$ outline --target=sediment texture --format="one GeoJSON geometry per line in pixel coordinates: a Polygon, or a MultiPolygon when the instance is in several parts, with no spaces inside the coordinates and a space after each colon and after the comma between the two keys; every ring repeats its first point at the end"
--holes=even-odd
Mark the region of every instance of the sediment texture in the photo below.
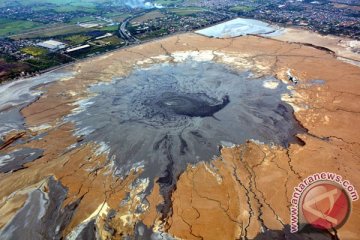
{"type": "MultiPolygon", "coordinates": [[[[0,181],[0,235],[2,239],[10,239],[20,235],[18,230],[9,226],[28,226],[21,230],[24,236],[47,239],[49,235],[55,239],[123,239],[127,236],[140,239],[160,238],[205,239],[257,239],[330,239],[335,233],[290,234],[288,227],[290,214],[289,209],[292,190],[303,178],[313,173],[325,171],[335,172],[350,180],[359,190],[360,135],[359,114],[360,68],[337,60],[333,54],[310,46],[251,36],[228,39],[212,39],[194,34],[182,34],[115,52],[78,63],[66,69],[72,76],[40,87],[44,94],[27,106],[22,108],[21,113],[24,118],[25,129],[10,132],[4,137],[1,147],[2,158],[17,151],[36,151],[33,158],[24,159],[16,165],[1,166],[0,181]],[[296,119],[307,131],[297,134],[301,141],[287,146],[267,144],[254,140],[222,148],[220,156],[213,160],[191,164],[181,173],[171,189],[164,194],[159,176],[149,179],[142,174],[146,171],[143,165],[134,165],[127,173],[117,174],[109,150],[98,141],[89,141],[84,134],[79,133],[76,123],[69,121],[69,117],[84,110],[87,99],[97,96],[88,87],[99,83],[110,82],[115,78],[128,77],[135,68],[149,67],[156,64],[181,62],[190,57],[193,61],[212,61],[226,65],[238,71],[251,71],[254,78],[271,76],[288,85],[290,92],[283,95],[281,99],[292,105],[296,119]],[[288,71],[300,81],[296,85],[289,81],[288,71]],[[322,80],[322,84],[314,84],[314,80],[322,80]],[[31,218],[21,217],[31,213],[31,218]]],[[[351,216],[346,224],[335,234],[341,239],[357,239],[359,233],[360,209],[359,202],[354,202],[351,216]]],[[[264,86],[276,89],[276,83],[268,82],[264,86]]]]}

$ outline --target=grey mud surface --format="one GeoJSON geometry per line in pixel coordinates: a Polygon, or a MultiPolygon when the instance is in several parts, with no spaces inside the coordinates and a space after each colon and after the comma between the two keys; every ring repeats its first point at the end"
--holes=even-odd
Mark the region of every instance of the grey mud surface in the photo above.
{"type": "Polygon", "coordinates": [[[43,155],[43,150],[39,149],[25,148],[17,150],[7,154],[1,154],[0,152],[0,172],[4,173],[16,171],[24,168],[24,164],[31,162],[39,158],[43,155]]]}
{"type": "Polygon", "coordinates": [[[0,85],[0,139],[7,133],[15,129],[17,130],[24,129],[24,121],[22,116],[19,111],[38,98],[42,93],[40,88],[46,84],[68,77],[72,76],[74,74],[71,72],[59,70],[53,72],[49,72],[35,77],[24,79],[18,80],[0,85]]]}
{"type": "Polygon", "coordinates": [[[37,188],[29,192],[29,196],[25,204],[17,213],[14,217],[0,232],[0,239],[12,240],[25,239],[62,239],[61,232],[69,222],[77,206],[78,202],[72,203],[64,208],[62,208],[62,202],[66,199],[67,191],[59,182],[50,177],[47,181],[49,192],[44,192],[42,188],[37,188]]]}
{"type": "Polygon", "coordinates": [[[86,141],[95,141],[102,144],[103,150],[107,150],[118,175],[126,174],[133,167],[144,165],[144,176],[152,178],[160,176],[159,182],[166,185],[171,185],[176,176],[190,163],[196,163],[203,160],[211,160],[218,152],[219,144],[240,144],[249,139],[286,146],[291,142],[297,142],[295,134],[303,131],[294,119],[291,107],[281,101],[281,94],[288,92],[286,86],[282,83],[275,89],[264,88],[263,83],[270,80],[278,81],[271,77],[260,79],[252,79],[251,73],[235,71],[224,65],[212,62],[198,62],[189,60],[183,63],[171,64],[167,63],[155,65],[151,67],[134,70],[130,75],[122,79],[116,79],[111,83],[96,85],[89,89],[98,95],[80,104],[81,111],[73,114],[67,119],[76,123],[78,135],[83,135],[86,141]]]}

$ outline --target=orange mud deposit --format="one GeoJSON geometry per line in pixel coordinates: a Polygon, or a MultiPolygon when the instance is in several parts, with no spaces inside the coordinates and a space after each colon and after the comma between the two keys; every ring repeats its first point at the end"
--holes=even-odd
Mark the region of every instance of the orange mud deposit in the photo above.
{"type": "MultiPolygon", "coordinates": [[[[26,129],[10,132],[4,139],[1,149],[2,153],[9,154],[21,148],[43,149],[42,155],[38,158],[23,164],[22,168],[12,172],[0,173],[0,226],[3,236],[17,236],[7,227],[20,221],[18,217],[26,213],[23,207],[34,203],[45,220],[49,210],[57,213],[58,217],[41,224],[34,230],[25,227],[24,233],[44,239],[51,234],[59,238],[73,239],[96,235],[98,239],[123,239],[127,236],[139,239],[162,238],[177,239],[332,239],[333,232],[289,234],[291,196],[294,188],[304,178],[313,173],[326,171],[335,172],[350,180],[355,187],[360,190],[360,104],[360,68],[341,61],[329,52],[299,43],[293,43],[253,36],[224,39],[209,38],[190,33],[178,35],[129,48],[87,60],[68,67],[65,71],[73,72],[73,76],[42,86],[43,95],[21,110],[26,129]],[[250,139],[245,143],[223,148],[216,159],[189,165],[179,176],[169,196],[163,196],[160,175],[155,179],[143,178],[142,173],[147,170],[142,166],[134,167],[126,175],[115,174],[113,161],[108,152],[103,150],[100,142],[84,142],[85,134],[75,134],[77,126],[66,118],[77,111],[81,101],[90,98],[95,94],[88,90],[91,85],[107,82],[129,75],[135,68],[146,68],[158,63],[178,63],[189,57],[198,61],[212,61],[226,65],[238,71],[249,71],[256,77],[272,76],[286,84],[290,92],[282,96],[282,100],[293,106],[295,119],[308,131],[297,135],[303,144],[293,143],[286,147],[263,143],[250,139]],[[300,82],[295,85],[289,79],[289,72],[300,82]],[[164,204],[168,206],[168,211],[160,212],[164,204]],[[313,80],[322,80],[322,84],[313,84],[313,80]]],[[[360,200],[353,203],[351,214],[346,224],[336,232],[339,239],[358,239],[360,218],[360,200]]],[[[277,83],[270,83],[268,88],[276,88],[277,83]]]]}

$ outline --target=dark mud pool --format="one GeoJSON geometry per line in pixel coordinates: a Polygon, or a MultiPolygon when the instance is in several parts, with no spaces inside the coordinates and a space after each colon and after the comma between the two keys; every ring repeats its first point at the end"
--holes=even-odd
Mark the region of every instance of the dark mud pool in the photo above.
{"type": "Polygon", "coordinates": [[[110,83],[92,86],[90,90],[97,96],[85,101],[80,101],[78,111],[67,118],[76,123],[78,135],[83,135],[85,140],[98,142],[102,146],[100,150],[107,152],[114,166],[116,174],[120,175],[125,174],[133,167],[144,166],[144,177],[153,178],[160,175],[159,182],[163,185],[171,185],[178,174],[186,168],[187,164],[211,159],[218,154],[219,145],[240,144],[249,139],[286,146],[290,143],[297,141],[295,134],[303,131],[294,119],[291,107],[280,100],[282,94],[287,92],[286,86],[280,82],[276,89],[264,88],[264,81],[278,81],[271,77],[260,79],[252,79],[252,74],[248,72],[238,72],[224,65],[213,62],[198,62],[189,60],[182,63],[172,64],[160,64],[145,68],[134,70],[129,76],[119,79],[115,79],[110,83]]]}

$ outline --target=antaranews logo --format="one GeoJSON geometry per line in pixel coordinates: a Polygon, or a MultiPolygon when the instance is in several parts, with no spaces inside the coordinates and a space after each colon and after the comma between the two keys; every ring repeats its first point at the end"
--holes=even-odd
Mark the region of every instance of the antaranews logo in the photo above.
{"type": "Polygon", "coordinates": [[[316,228],[323,229],[337,229],[344,225],[348,218],[351,212],[351,202],[359,200],[359,195],[349,180],[345,180],[339,175],[335,173],[325,172],[320,173],[316,173],[305,178],[294,190],[291,201],[290,218],[290,229],[292,233],[297,232],[307,225],[311,225],[316,228]]]}

